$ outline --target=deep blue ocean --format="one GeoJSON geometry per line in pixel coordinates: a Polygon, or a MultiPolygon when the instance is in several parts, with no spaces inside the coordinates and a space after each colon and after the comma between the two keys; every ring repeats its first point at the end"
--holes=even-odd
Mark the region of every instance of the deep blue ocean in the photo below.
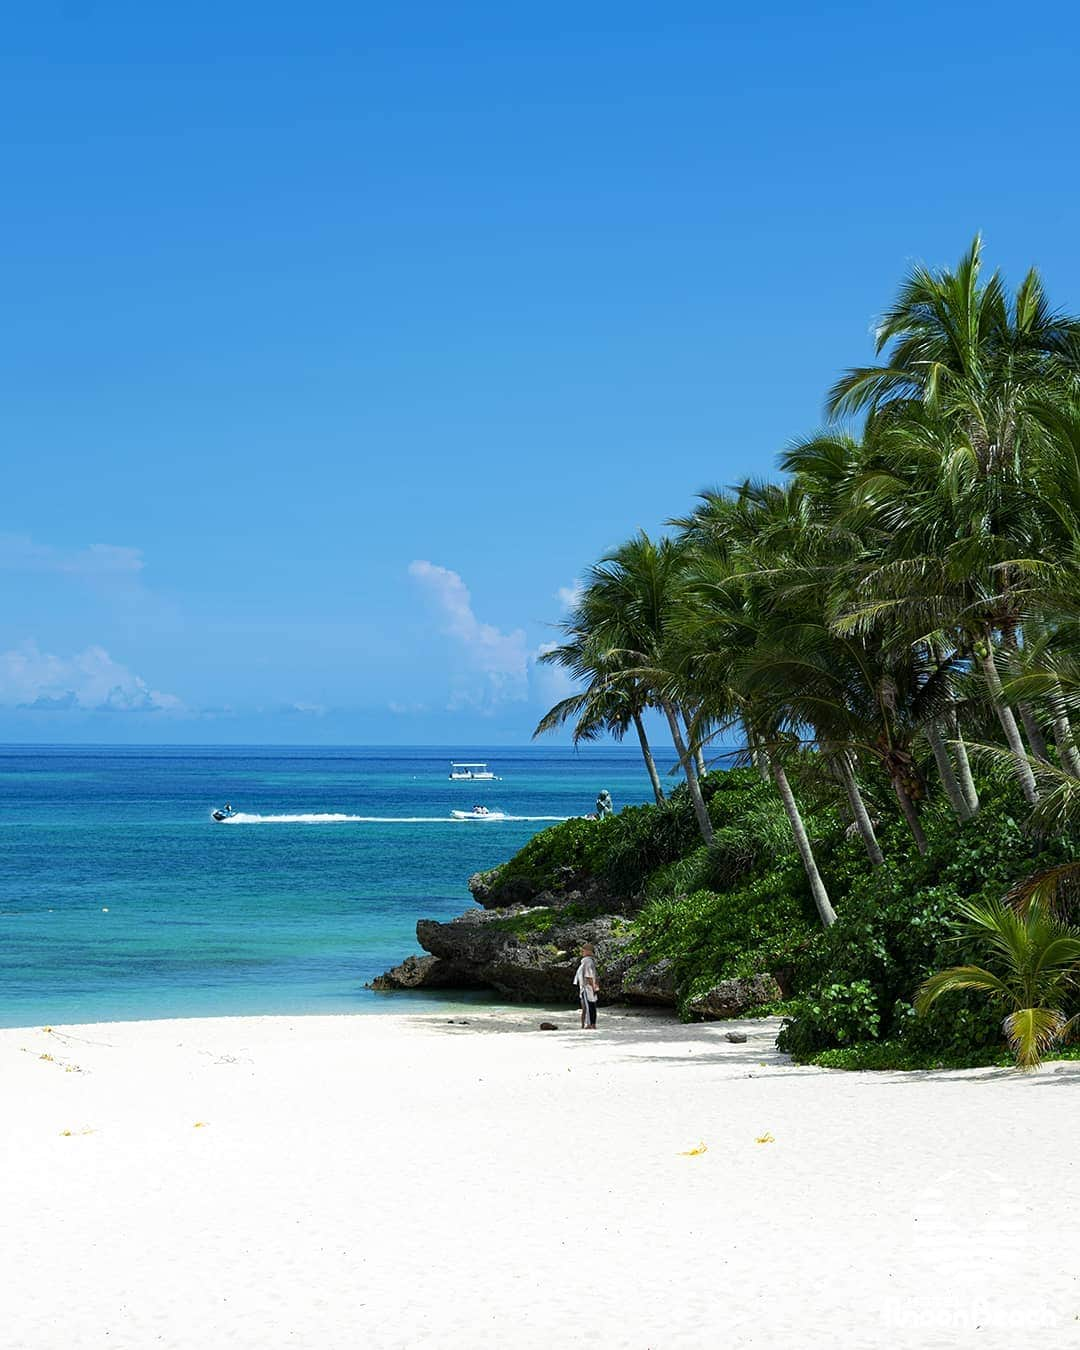
{"type": "Polygon", "coordinates": [[[616,807],[652,799],[637,749],[618,747],[571,749],[190,748],[0,747],[0,1026],[210,1015],[329,1013],[424,1009],[440,1003],[434,994],[372,994],[363,983],[418,948],[414,930],[417,917],[452,917],[473,905],[465,882],[471,873],[506,859],[551,818],[589,813],[601,788],[611,791],[616,807]],[[450,758],[487,759],[501,782],[451,783],[450,758]],[[455,822],[448,813],[478,803],[522,819],[455,822]],[[227,801],[243,813],[237,821],[216,825],[209,813],[227,801]]]}

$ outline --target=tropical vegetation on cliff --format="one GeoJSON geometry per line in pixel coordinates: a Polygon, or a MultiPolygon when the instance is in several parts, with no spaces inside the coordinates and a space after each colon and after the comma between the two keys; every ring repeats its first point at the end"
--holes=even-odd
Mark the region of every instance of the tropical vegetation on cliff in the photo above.
{"type": "Polygon", "coordinates": [[[638,876],[647,900],[639,925],[643,942],[674,944],[691,980],[708,976],[699,955],[732,939],[744,961],[786,966],[795,984],[786,1042],[801,1054],[875,1037],[937,1038],[937,1044],[988,1044],[1002,1021],[1019,1061],[1031,1065],[1068,1032],[1078,969],[1072,895],[1080,879],[1080,756],[1073,725],[1080,707],[1080,322],[1053,309],[1034,270],[1011,292],[997,272],[986,276],[978,237],[954,270],[913,269],[878,326],[878,364],[844,372],[827,396],[828,427],[791,445],[782,457],[783,479],[706,492],[665,538],[637,534],[591,568],[559,645],[543,658],[576,676],[581,690],[548,712],[537,734],[570,723],[576,740],[635,732],[652,782],[657,823],[670,811],[646,734],[646,710],[660,713],[683,773],[677,796],[699,842],[638,876]],[[715,804],[728,790],[705,763],[734,742],[747,769],[737,780],[749,814],[718,824],[715,804]]]}

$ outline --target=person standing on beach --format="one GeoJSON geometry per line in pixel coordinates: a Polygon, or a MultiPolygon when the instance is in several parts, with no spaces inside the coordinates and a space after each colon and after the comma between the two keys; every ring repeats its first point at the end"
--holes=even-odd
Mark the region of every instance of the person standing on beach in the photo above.
{"type": "Polygon", "coordinates": [[[594,958],[594,947],[590,944],[585,944],[581,949],[581,960],[574,977],[574,985],[578,988],[581,1007],[581,1028],[594,1030],[597,1024],[597,998],[599,990],[597,970],[594,958]]]}

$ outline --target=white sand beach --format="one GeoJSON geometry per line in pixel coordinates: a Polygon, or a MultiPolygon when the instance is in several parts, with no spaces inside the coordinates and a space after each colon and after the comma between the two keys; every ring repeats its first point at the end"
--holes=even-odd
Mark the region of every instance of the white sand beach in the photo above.
{"type": "Polygon", "coordinates": [[[553,1015],[560,1031],[540,1033],[541,1012],[468,1010],[427,1015],[191,1020],[1,1031],[4,1347],[34,1350],[170,1347],[554,1347],[851,1347],[1066,1346],[1080,1341],[1076,1135],[1080,1064],[1049,1065],[1035,1077],[983,1070],[928,1075],[852,1074],[791,1067],[771,1048],[775,1023],[737,1023],[748,1043],[728,1043],[723,1024],[683,1026],[668,1018],[605,1009],[598,1034],[578,1033],[573,1011],[553,1015]]]}

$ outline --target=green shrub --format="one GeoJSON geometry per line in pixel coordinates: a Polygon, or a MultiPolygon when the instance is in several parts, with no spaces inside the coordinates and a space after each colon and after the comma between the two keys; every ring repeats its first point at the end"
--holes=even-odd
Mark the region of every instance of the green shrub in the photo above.
{"type": "Polygon", "coordinates": [[[1023,811],[1010,782],[994,776],[979,784],[982,804],[979,814],[959,830],[947,808],[939,805],[923,814],[929,852],[921,858],[909,836],[898,829],[888,835],[885,866],[871,870],[859,855],[838,849],[826,869],[826,880],[839,916],[830,930],[819,930],[799,956],[794,974],[797,994],[777,1044],[798,1059],[816,1058],[823,1050],[878,1037],[895,1042],[919,1062],[945,1059],[958,1064],[968,1055],[975,1063],[1002,1043],[1000,1018],[984,1000],[973,994],[948,995],[925,1020],[916,1018],[910,1002],[922,981],[935,971],[970,959],[975,955],[957,936],[957,902],[970,896],[999,897],[1018,878],[1073,853],[1065,840],[1044,848],[1019,823],[1023,811]],[[836,987],[869,988],[874,1000],[843,1000],[836,987]]]}
{"type": "Polygon", "coordinates": [[[565,880],[567,872],[595,877],[601,870],[618,818],[610,817],[602,821],[575,818],[553,825],[538,833],[498,870],[498,884],[517,879],[529,881],[540,889],[558,888],[565,880]]]}
{"type": "Polygon", "coordinates": [[[700,843],[700,834],[688,798],[675,793],[665,804],[627,807],[612,818],[608,845],[598,870],[599,877],[615,892],[628,896],[637,895],[650,872],[682,857],[700,843]]]}
{"type": "Polygon", "coordinates": [[[646,903],[683,899],[695,891],[708,888],[710,873],[709,850],[703,843],[685,855],[655,869],[645,880],[643,893],[646,903]]]}
{"type": "Polygon", "coordinates": [[[790,866],[782,872],[769,873],[726,893],[699,888],[688,895],[660,895],[648,902],[634,923],[635,946],[643,964],[665,959],[673,960],[681,1008],[721,979],[773,971],[790,965],[800,945],[806,942],[816,920],[804,878],[790,866]]]}
{"type": "Polygon", "coordinates": [[[973,1065],[1003,1065],[1011,1063],[1011,1057],[999,1047],[993,1046],[978,1050],[967,1049],[958,1053],[923,1051],[914,1050],[901,1039],[864,1042],[823,1051],[811,1057],[810,1062],[821,1067],[851,1070],[906,1071],[969,1067],[973,1065]]]}
{"type": "Polygon", "coordinates": [[[636,897],[662,868],[683,865],[702,849],[698,863],[688,869],[685,877],[673,877],[669,887],[650,885],[649,894],[688,893],[695,888],[726,889],[763,866],[792,855],[792,845],[786,819],[772,789],[751,769],[709,773],[701,782],[715,834],[713,849],[705,851],[686,784],[677,785],[664,803],[628,807],[601,822],[578,818],[557,824],[538,833],[498,871],[499,882],[523,878],[543,889],[558,887],[569,874],[602,881],[613,892],[627,898],[636,897]]]}
{"type": "Polygon", "coordinates": [[[583,922],[595,916],[593,908],[581,903],[573,903],[556,908],[546,907],[534,907],[523,913],[504,918],[491,918],[485,927],[514,934],[523,938],[529,938],[546,933],[557,927],[583,922]]]}
{"type": "Polygon", "coordinates": [[[877,994],[869,979],[837,980],[818,985],[810,994],[788,1001],[788,1019],[778,1038],[778,1047],[798,1059],[805,1059],[824,1046],[845,1044],[877,1036],[881,1022],[881,1012],[877,994]]]}

